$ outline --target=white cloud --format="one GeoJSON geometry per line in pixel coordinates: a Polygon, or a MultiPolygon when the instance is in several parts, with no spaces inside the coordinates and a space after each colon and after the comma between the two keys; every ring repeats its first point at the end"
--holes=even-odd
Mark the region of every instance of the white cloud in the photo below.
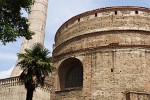
{"type": "Polygon", "coordinates": [[[8,70],[4,71],[2,71],[0,73],[0,79],[9,78],[13,69],[13,67],[8,70]]]}

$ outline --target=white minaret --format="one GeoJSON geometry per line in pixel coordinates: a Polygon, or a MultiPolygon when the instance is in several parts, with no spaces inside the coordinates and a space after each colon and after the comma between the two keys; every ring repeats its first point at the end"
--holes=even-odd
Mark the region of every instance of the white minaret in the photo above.
{"type": "MultiPolygon", "coordinates": [[[[24,51],[24,49],[29,48],[33,46],[33,44],[38,43],[40,43],[44,45],[44,36],[46,23],[47,13],[48,4],[48,0],[35,0],[34,3],[35,4],[31,6],[31,14],[30,12],[28,19],[29,17],[29,22],[30,24],[29,29],[37,34],[34,35],[34,37],[33,35],[31,40],[27,40],[24,38],[21,46],[20,53],[23,53],[24,51]]],[[[16,66],[15,66],[12,72],[11,77],[17,76],[20,75],[21,71],[20,67],[16,66]]]]}

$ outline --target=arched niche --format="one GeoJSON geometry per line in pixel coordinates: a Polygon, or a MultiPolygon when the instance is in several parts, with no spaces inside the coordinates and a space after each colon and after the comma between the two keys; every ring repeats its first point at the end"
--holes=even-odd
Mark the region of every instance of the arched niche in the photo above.
{"type": "Polygon", "coordinates": [[[60,85],[60,89],[62,90],[70,88],[83,87],[83,66],[80,60],[76,58],[69,58],[65,60],[60,64],[58,71],[60,85]]]}

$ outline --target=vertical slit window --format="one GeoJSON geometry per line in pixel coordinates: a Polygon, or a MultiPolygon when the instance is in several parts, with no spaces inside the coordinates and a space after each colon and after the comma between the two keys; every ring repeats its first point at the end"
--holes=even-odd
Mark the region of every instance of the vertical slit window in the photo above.
{"type": "Polygon", "coordinates": [[[78,22],[80,22],[80,18],[78,18],[78,22]]]}
{"type": "Polygon", "coordinates": [[[117,11],[115,11],[115,15],[117,15],[117,11]]]}
{"type": "Polygon", "coordinates": [[[95,17],[97,17],[97,13],[95,13],[95,17]]]}

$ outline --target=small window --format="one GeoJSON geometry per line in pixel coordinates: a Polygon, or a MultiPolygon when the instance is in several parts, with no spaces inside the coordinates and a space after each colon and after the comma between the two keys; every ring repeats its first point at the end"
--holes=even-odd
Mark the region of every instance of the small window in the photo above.
{"type": "Polygon", "coordinates": [[[115,11],[115,15],[117,15],[117,11],[115,11]]]}
{"type": "Polygon", "coordinates": [[[80,22],[80,18],[78,18],[78,22],[80,22]]]}
{"type": "Polygon", "coordinates": [[[68,25],[68,23],[66,26],[67,29],[68,25]]]}
{"type": "Polygon", "coordinates": [[[112,72],[115,70],[111,69],[111,73],[112,72]]]}
{"type": "Polygon", "coordinates": [[[135,11],[135,14],[138,14],[138,11],[135,11]]]}
{"type": "Polygon", "coordinates": [[[97,13],[95,13],[95,17],[97,17],[97,13]]]}

